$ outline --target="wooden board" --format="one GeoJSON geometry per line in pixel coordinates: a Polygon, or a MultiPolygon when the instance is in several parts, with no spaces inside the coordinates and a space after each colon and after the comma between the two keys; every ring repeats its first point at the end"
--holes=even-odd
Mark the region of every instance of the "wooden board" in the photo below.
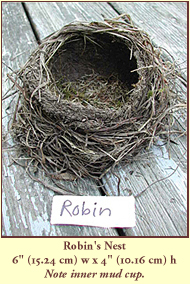
{"type": "Polygon", "coordinates": [[[187,73],[187,2],[170,2],[110,2],[112,6],[117,11],[121,14],[126,13],[130,16],[135,25],[147,32],[155,46],[164,48],[163,52],[167,58],[173,59],[171,57],[175,58],[176,63],[180,66],[182,72],[186,79],[187,73]]]}
{"type": "MultiPolygon", "coordinates": [[[[120,190],[122,195],[128,194],[127,188],[133,195],[137,195],[147,187],[152,184],[143,194],[136,199],[136,210],[137,224],[135,228],[125,230],[126,235],[139,236],[187,236],[187,145],[186,136],[178,138],[174,137],[174,141],[178,144],[170,144],[170,159],[165,146],[157,146],[152,147],[152,154],[149,154],[150,158],[146,155],[140,155],[138,160],[130,165],[120,166],[115,169],[115,173],[120,179],[120,190]]],[[[112,2],[111,4],[118,13],[125,13],[129,14],[136,25],[147,32],[156,46],[162,46],[166,49],[165,56],[168,50],[177,62],[186,62],[181,65],[186,67],[187,45],[187,10],[186,3],[165,2],[112,2]]],[[[118,178],[111,174],[107,174],[103,181],[109,195],[117,194],[118,178]]],[[[182,116],[176,114],[176,129],[186,129],[186,115],[182,116]]],[[[179,95],[182,96],[182,100],[186,100],[186,86],[179,82],[179,95]]],[[[157,144],[161,145],[164,141],[158,141],[157,144]]]]}
{"type": "MultiPolygon", "coordinates": [[[[2,162],[3,189],[2,198],[2,206],[3,216],[2,223],[3,227],[2,232],[2,236],[118,236],[117,231],[113,229],[72,226],[50,226],[50,219],[52,199],[54,194],[52,191],[46,189],[40,184],[30,179],[23,168],[13,163],[10,167],[12,160],[11,156],[15,154],[11,150],[5,150],[14,144],[9,136],[9,140],[4,143],[3,157],[2,162]]],[[[3,40],[2,45],[2,51],[3,60],[7,65],[15,70],[22,66],[27,59],[33,49],[37,46],[35,38],[30,25],[22,7],[21,3],[5,2],[2,5],[2,36],[3,40]]],[[[76,193],[88,195],[99,195],[100,193],[95,182],[91,180],[85,180],[83,181],[78,181],[75,187],[76,193]]],[[[9,104],[12,99],[11,97],[3,102],[3,108],[2,112],[3,120],[3,132],[6,133],[9,117],[9,115],[12,115],[13,109],[9,104]]],[[[6,74],[12,72],[5,66],[3,66],[3,96],[10,87],[10,82],[6,81],[6,74]]],[[[66,182],[66,186],[73,189],[74,185],[66,182]]]]}
{"type": "Polygon", "coordinates": [[[118,15],[111,7],[107,2],[90,2],[92,3],[86,2],[25,2],[26,9],[27,9],[32,19],[32,21],[39,37],[42,39],[59,29],[65,25],[70,23],[74,21],[89,21],[87,22],[94,21],[101,21],[105,18],[112,18],[118,15]]]}
{"type": "Polygon", "coordinates": [[[187,193],[186,168],[178,167],[178,164],[173,160],[168,160],[166,149],[163,147],[154,147],[153,157],[148,158],[141,155],[137,161],[129,165],[115,167],[115,173],[117,177],[111,174],[107,174],[105,178],[103,179],[105,188],[106,188],[109,195],[118,195],[117,185],[118,185],[118,176],[120,178],[120,187],[121,195],[127,195],[132,192],[133,195],[136,196],[136,218],[137,222],[135,228],[125,230],[126,235],[141,236],[187,236],[187,193]],[[142,192],[146,187],[147,189],[142,195],[138,197],[138,194],[142,192]],[[171,176],[167,179],[164,179],[168,176],[171,176]]]}

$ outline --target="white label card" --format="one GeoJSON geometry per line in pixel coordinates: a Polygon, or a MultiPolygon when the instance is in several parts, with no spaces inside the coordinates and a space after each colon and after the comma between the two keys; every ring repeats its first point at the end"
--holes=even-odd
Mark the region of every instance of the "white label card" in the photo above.
{"type": "Polygon", "coordinates": [[[53,200],[51,218],[51,225],[81,225],[85,226],[110,227],[116,228],[118,227],[122,228],[135,227],[135,200],[133,196],[54,196],[53,200]]]}

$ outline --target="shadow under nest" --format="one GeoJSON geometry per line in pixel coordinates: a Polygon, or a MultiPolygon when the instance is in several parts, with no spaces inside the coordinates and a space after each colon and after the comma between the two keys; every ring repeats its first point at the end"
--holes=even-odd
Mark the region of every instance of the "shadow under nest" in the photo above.
{"type": "Polygon", "coordinates": [[[88,176],[99,179],[113,166],[122,161],[128,162],[133,160],[134,156],[153,142],[155,138],[165,131],[165,125],[169,123],[169,115],[167,110],[170,106],[170,94],[168,84],[168,80],[165,76],[167,69],[162,62],[158,54],[154,51],[148,35],[129,24],[109,20],[103,23],[79,23],[66,26],[46,39],[31,55],[28,61],[22,69],[18,71],[20,100],[13,123],[14,136],[16,143],[20,145],[22,151],[28,155],[38,168],[39,164],[47,175],[56,179],[71,179],[88,176]]]}

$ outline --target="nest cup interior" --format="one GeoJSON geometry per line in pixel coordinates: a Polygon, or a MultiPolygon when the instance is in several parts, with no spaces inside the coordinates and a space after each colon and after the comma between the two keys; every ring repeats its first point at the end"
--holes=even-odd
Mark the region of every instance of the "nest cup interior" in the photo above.
{"type": "MultiPolygon", "coordinates": [[[[104,33],[106,34],[95,34],[88,36],[75,36],[64,43],[54,55],[50,62],[49,67],[54,79],[57,83],[57,86],[60,87],[60,83],[69,82],[81,83],[81,80],[91,82],[95,80],[98,81],[104,80],[104,83],[107,84],[107,89],[117,81],[117,87],[122,88],[123,92],[126,94],[132,89],[134,84],[138,83],[139,76],[137,72],[130,72],[137,68],[137,63],[136,58],[132,55],[125,42],[117,37],[104,33]]],[[[104,88],[102,96],[98,98],[104,100],[106,95],[106,88],[104,88]]]]}

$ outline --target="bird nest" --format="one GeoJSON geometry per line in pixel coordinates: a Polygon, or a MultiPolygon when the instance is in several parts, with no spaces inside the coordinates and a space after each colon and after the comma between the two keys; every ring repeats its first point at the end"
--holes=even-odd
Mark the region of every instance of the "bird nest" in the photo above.
{"type": "Polygon", "coordinates": [[[13,124],[14,135],[16,142],[27,155],[51,177],[64,180],[65,173],[69,173],[73,178],[89,176],[99,179],[114,165],[122,161],[129,162],[143,148],[150,146],[159,135],[166,132],[165,126],[170,124],[171,96],[169,82],[173,75],[173,70],[171,66],[161,60],[158,50],[154,50],[148,35],[131,24],[121,21],[108,20],[103,22],[81,23],[69,24],[47,38],[40,45],[31,55],[29,59],[22,69],[17,72],[17,78],[14,82],[19,91],[20,96],[16,108],[13,124]]]}

